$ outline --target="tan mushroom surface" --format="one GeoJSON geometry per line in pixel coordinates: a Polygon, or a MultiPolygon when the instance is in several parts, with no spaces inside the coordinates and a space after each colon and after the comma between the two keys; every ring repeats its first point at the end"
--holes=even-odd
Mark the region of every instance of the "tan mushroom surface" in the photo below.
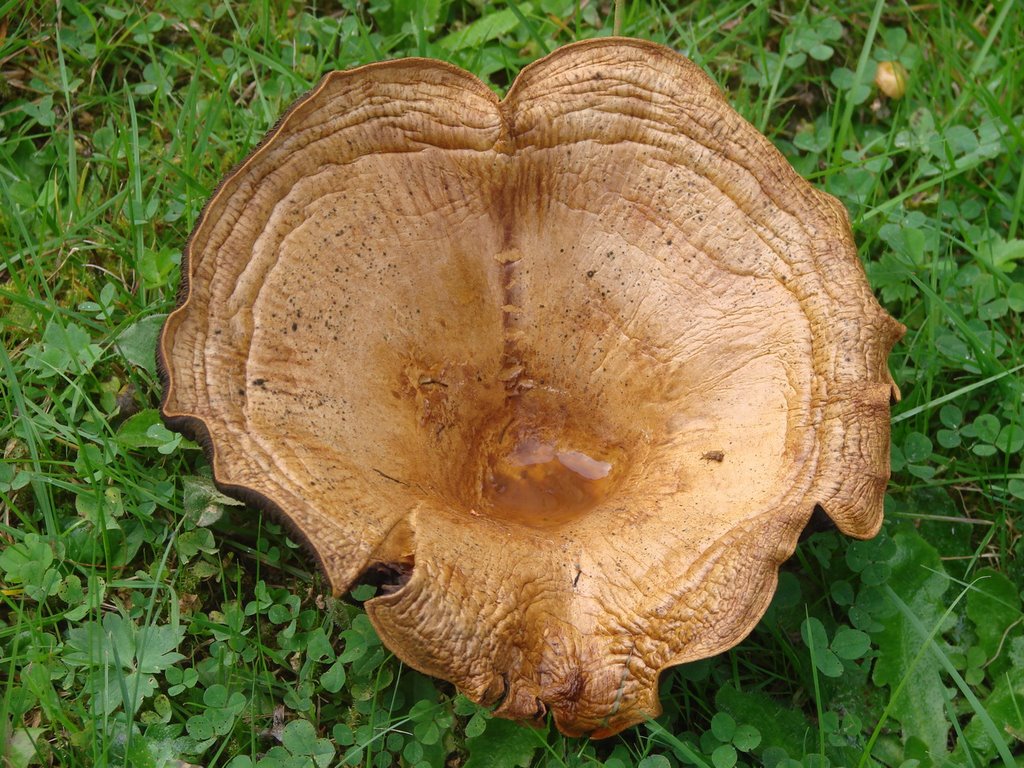
{"type": "Polygon", "coordinates": [[[204,440],[220,487],[282,515],[315,555],[337,594],[371,571],[386,583],[365,608],[385,644],[410,666],[449,681],[506,717],[530,720],[551,712],[563,733],[605,736],[660,712],[656,684],[663,668],[729,649],[754,628],[774,593],[778,571],[817,505],[848,535],[865,539],[878,531],[888,473],[889,403],[899,394],[887,370],[887,354],[904,329],[877,304],[865,278],[842,205],[803,181],[768,140],[730,108],[713,82],[689,60],[657,44],[605,38],[568,46],[525,68],[502,101],[472,75],[442,62],[408,58],[330,74],[292,109],[211,198],[185,250],[182,301],[165,325],[160,344],[166,423],[204,440]]]}

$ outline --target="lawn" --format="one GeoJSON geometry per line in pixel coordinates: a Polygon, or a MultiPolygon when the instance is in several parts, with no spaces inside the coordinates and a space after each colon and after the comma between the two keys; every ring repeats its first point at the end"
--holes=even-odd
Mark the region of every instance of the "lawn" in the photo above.
{"type": "Polygon", "coordinates": [[[161,389],[153,352],[161,322],[176,302],[181,249],[215,185],[324,72],[401,56],[430,56],[464,67],[502,94],[523,66],[566,42],[613,33],[613,4],[567,0],[386,0],[316,4],[176,0],[40,3],[0,3],[0,400],[0,753],[4,766],[463,766],[899,766],[1024,764],[1024,382],[1024,6],[1013,1],[802,4],[726,1],[625,3],[621,34],[661,42],[689,56],[718,82],[730,103],[775,143],[802,175],[846,204],[869,280],[883,306],[909,329],[889,360],[904,399],[892,409],[892,473],[882,534],[857,543],[827,529],[806,537],[783,569],[774,602],[751,636],[729,653],[671,669],[660,680],[664,715],[601,742],[563,737],[551,724],[533,730],[492,716],[448,685],[406,668],[381,645],[360,606],[375,588],[362,584],[343,600],[331,597],[314,565],[278,522],[217,492],[201,448],[164,427],[158,416],[161,389]]]}

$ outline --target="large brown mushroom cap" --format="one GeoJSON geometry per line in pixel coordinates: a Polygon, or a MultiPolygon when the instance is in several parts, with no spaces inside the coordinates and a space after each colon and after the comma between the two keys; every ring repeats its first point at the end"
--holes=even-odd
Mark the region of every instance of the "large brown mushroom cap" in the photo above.
{"type": "Polygon", "coordinates": [[[817,504],[851,537],[871,537],[880,527],[888,466],[888,405],[896,393],[885,359],[904,329],[878,306],[864,277],[842,205],[804,182],[765,138],[729,107],[712,81],[687,59],[659,45],[605,38],[569,45],[525,69],[502,102],[474,76],[440,62],[409,58],[330,74],[292,110],[212,197],[186,249],[184,300],[166,323],[160,346],[166,389],[163,412],[170,425],[205,438],[219,485],[280,512],[314,551],[337,594],[373,568],[391,573],[391,587],[365,605],[384,642],[407,664],[447,680],[509,718],[531,719],[550,710],[564,733],[604,736],[658,713],[657,680],[663,668],[716,653],[738,643],[758,621],[774,592],[778,571],[817,504]]]}

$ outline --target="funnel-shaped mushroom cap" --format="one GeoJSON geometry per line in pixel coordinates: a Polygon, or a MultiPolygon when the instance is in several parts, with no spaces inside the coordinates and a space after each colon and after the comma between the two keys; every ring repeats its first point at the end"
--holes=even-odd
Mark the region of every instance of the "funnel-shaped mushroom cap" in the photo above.
{"type": "Polygon", "coordinates": [[[210,200],[185,252],[183,302],[168,320],[159,346],[167,387],[162,411],[171,426],[203,437],[220,487],[279,512],[313,550],[337,594],[372,570],[386,585],[365,607],[383,640],[406,664],[447,680],[504,716],[530,720],[549,710],[564,733],[604,736],[658,713],[657,680],[663,668],[726,650],[749,633],[771,600],[778,572],[817,504],[849,535],[870,538],[879,528],[888,469],[888,405],[897,392],[886,368],[887,354],[904,329],[877,305],[859,264],[844,208],[800,179],[771,144],[729,107],[712,81],[687,59],[655,44],[611,38],[570,45],[525,69],[502,102],[476,78],[447,64],[419,59],[394,61],[331,74],[294,107],[210,200]]]}

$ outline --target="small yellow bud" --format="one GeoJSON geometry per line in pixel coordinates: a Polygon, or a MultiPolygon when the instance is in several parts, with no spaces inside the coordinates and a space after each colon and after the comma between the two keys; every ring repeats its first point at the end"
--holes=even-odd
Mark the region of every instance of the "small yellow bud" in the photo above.
{"type": "Polygon", "coordinates": [[[902,64],[897,61],[883,61],[878,63],[875,75],[874,82],[881,92],[891,99],[901,99],[905,94],[908,75],[907,71],[902,64]]]}

